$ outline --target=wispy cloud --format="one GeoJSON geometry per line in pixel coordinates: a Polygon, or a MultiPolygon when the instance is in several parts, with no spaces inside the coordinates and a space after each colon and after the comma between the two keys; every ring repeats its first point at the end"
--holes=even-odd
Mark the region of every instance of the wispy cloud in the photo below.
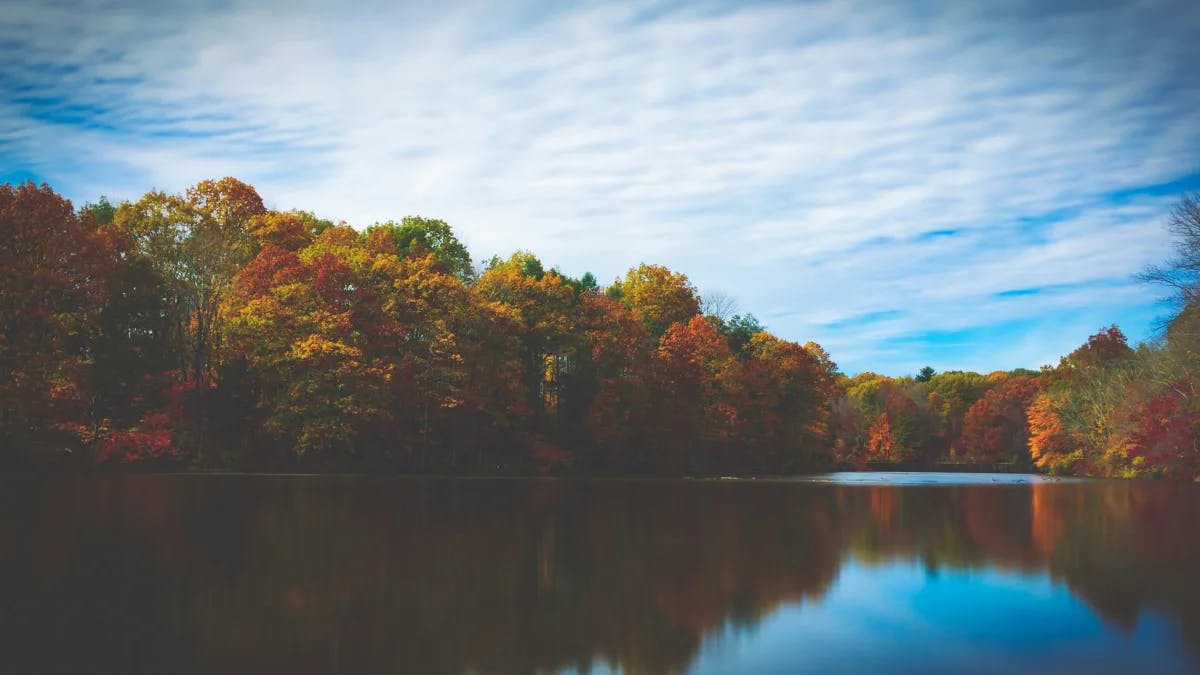
{"type": "Polygon", "coordinates": [[[1004,3],[985,10],[972,3],[522,4],[464,3],[443,8],[365,3],[348,10],[335,3],[72,3],[8,2],[0,20],[0,161],[12,174],[44,178],[77,200],[136,196],[152,185],[176,191],[202,178],[234,174],[254,184],[274,206],[307,208],[360,225],[415,212],[447,219],[480,257],[528,247],[571,274],[593,271],[604,280],[645,259],[686,271],[700,287],[723,289],[784,337],[822,342],[847,369],[911,372],[921,365],[991,369],[1052,361],[1103,324],[1120,321],[1135,338],[1149,331],[1155,291],[1129,282],[1129,274],[1166,254],[1162,217],[1182,189],[1200,185],[1200,81],[1191,65],[1200,62],[1200,7],[1182,0],[1134,3],[1004,3]]]}

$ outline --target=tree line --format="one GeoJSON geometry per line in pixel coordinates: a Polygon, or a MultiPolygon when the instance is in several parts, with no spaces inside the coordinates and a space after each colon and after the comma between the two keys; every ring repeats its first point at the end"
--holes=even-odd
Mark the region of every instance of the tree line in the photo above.
{"type": "Polygon", "coordinates": [[[705,474],[787,473],[825,466],[883,461],[1025,462],[1063,473],[1195,477],[1200,468],[1197,434],[1200,405],[1193,382],[1200,213],[1194,198],[1184,198],[1171,220],[1180,255],[1146,276],[1178,289],[1180,311],[1159,341],[1132,349],[1116,326],[1102,331],[1054,367],[987,374],[925,370],[912,377],[895,378],[866,373],[847,378],[818,344],[786,341],[766,331],[752,315],[728,315],[726,301],[704,304],[686,275],[643,263],[603,288],[591,274],[568,277],[524,250],[477,266],[450,226],[440,220],[410,217],[357,229],[303,212],[268,210],[254,188],[233,178],[202,181],[179,195],[155,191],[116,206],[103,199],[78,209],[46,185],[0,185],[0,443],[5,465],[125,465],[426,471],[705,474]]]}

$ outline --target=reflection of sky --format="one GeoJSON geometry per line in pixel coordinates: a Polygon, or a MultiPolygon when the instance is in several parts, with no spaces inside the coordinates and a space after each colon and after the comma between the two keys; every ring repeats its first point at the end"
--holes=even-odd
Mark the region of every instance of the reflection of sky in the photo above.
{"type": "Polygon", "coordinates": [[[1190,662],[1168,620],[1146,611],[1128,634],[1104,622],[1065,587],[1043,574],[1019,574],[988,569],[928,571],[920,560],[894,561],[876,567],[850,559],[842,568],[838,580],[820,602],[783,605],[753,630],[731,628],[708,639],[691,673],[722,673],[861,672],[865,671],[982,673],[987,672],[1190,672],[1190,662]]]}
{"type": "Polygon", "coordinates": [[[800,478],[799,481],[851,485],[878,486],[965,485],[1014,485],[1040,483],[1088,483],[1088,479],[1054,477],[1031,474],[932,472],[837,472],[800,478]]]}

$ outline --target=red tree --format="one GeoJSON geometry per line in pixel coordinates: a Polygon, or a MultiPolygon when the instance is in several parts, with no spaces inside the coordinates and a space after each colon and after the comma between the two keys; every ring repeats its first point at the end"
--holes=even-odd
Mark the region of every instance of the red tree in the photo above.
{"type": "Polygon", "coordinates": [[[989,462],[1021,460],[1028,457],[1029,432],[1026,411],[1043,387],[1039,378],[1017,376],[1004,379],[968,409],[964,419],[961,441],[968,457],[974,461],[989,462]]]}
{"type": "Polygon", "coordinates": [[[0,373],[0,446],[27,447],[45,442],[64,443],[84,430],[87,394],[86,347],[103,303],[102,269],[104,248],[91,219],[78,217],[69,202],[44,185],[39,187],[30,182],[18,186],[0,185],[0,373]]]}

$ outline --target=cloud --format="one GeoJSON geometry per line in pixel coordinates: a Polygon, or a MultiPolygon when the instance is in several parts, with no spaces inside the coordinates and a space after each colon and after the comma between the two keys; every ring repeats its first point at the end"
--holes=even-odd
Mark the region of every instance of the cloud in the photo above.
{"type": "Polygon", "coordinates": [[[202,178],[234,174],[252,183],[275,206],[306,208],[359,225],[415,213],[447,219],[480,258],[528,247],[572,275],[589,269],[605,281],[643,260],[684,270],[703,289],[721,288],[785,338],[819,340],[847,369],[905,373],[922,365],[1006,368],[1052,360],[1104,324],[1120,321],[1135,338],[1148,333],[1155,291],[1129,283],[1129,274],[1167,254],[1162,217],[1183,188],[1200,186],[1200,83],[1187,65],[1200,62],[1200,12],[1190,2],[1080,3],[1051,10],[1044,2],[975,8],[975,3],[851,3],[827,1],[791,4],[514,4],[464,3],[446,7],[364,3],[348,11],[333,3],[210,3],[159,4],[9,2],[0,20],[0,159],[10,170],[41,176],[75,200],[136,196],[152,186],[177,191],[202,178]]]}

